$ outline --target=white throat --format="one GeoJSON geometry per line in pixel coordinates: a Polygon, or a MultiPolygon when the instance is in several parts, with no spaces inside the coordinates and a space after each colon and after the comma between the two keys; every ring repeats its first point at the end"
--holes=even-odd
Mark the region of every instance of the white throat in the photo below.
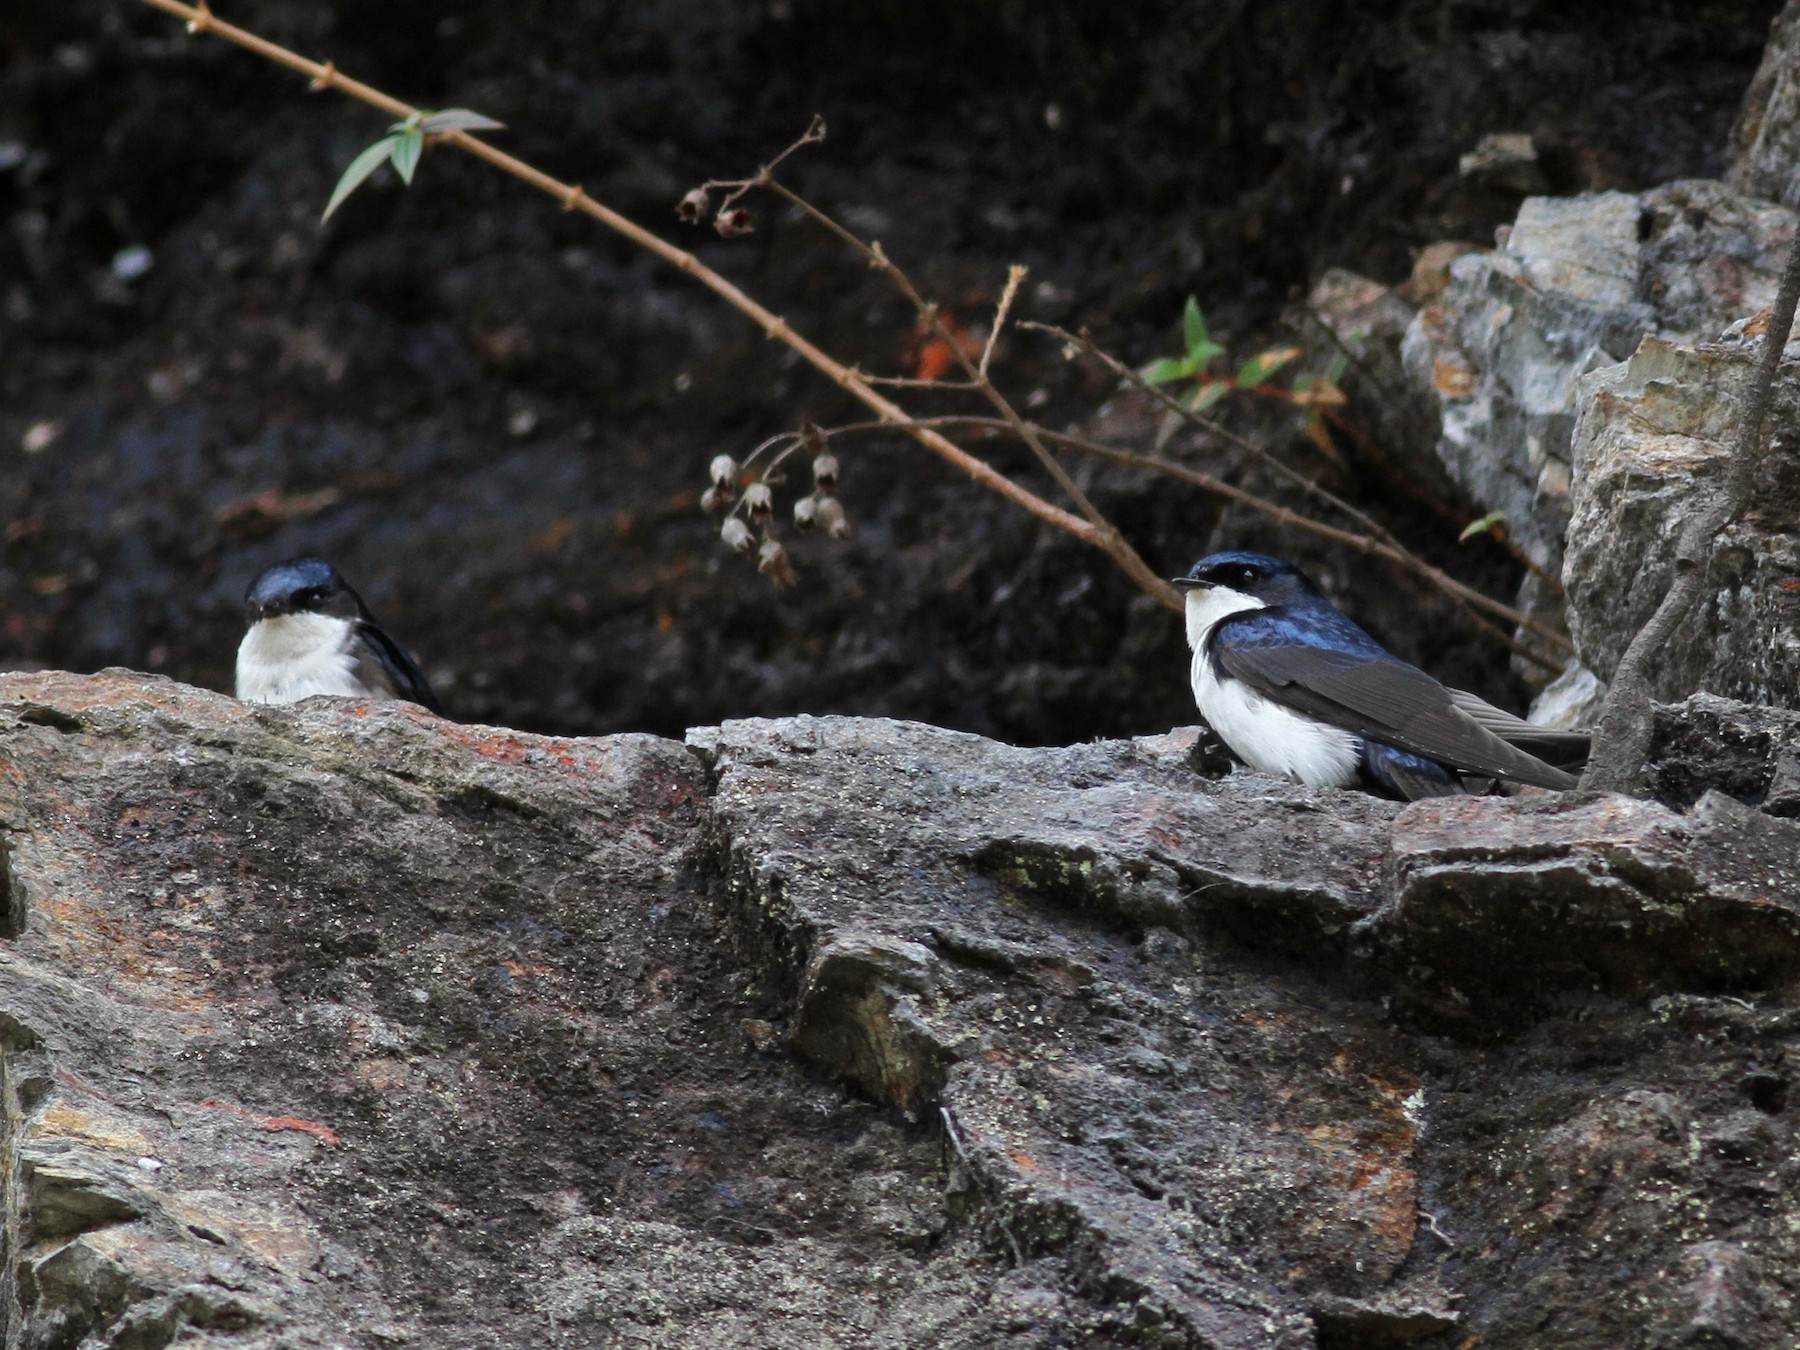
{"type": "Polygon", "coordinates": [[[1240,680],[1221,674],[1207,647],[1217,625],[1228,616],[1267,607],[1264,601],[1224,586],[1188,590],[1185,603],[1187,637],[1193,654],[1189,675],[1199,711],[1216,733],[1252,769],[1319,787],[1342,787],[1355,781],[1361,750],[1359,739],[1352,733],[1317,722],[1262,695],[1240,680]]]}
{"type": "Polygon", "coordinates": [[[236,665],[236,697],[246,701],[275,704],[291,702],[317,694],[365,697],[372,693],[358,677],[352,648],[353,630],[348,620],[314,613],[298,613],[263,619],[252,625],[239,647],[236,665]]]}

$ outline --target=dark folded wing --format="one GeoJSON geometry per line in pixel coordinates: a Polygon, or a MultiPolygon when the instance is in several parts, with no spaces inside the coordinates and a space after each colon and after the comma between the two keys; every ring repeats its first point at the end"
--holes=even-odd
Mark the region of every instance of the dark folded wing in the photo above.
{"type": "Polygon", "coordinates": [[[1269,609],[1231,616],[1216,627],[1212,649],[1226,671],[1272,699],[1325,722],[1441,762],[1464,771],[1565,790],[1576,786],[1576,778],[1508,744],[1455,704],[1448,689],[1426,673],[1389,655],[1342,616],[1297,618],[1269,609]]]}
{"type": "Polygon", "coordinates": [[[1506,712],[1465,691],[1450,689],[1453,703],[1485,728],[1509,743],[1558,768],[1574,771],[1584,766],[1590,754],[1591,736],[1587,732],[1558,730],[1535,725],[1506,712]]]}
{"type": "Polygon", "coordinates": [[[387,688],[396,697],[418,704],[441,715],[442,709],[425,676],[410,656],[376,623],[367,619],[356,622],[358,675],[367,685],[387,688]]]}
{"type": "Polygon", "coordinates": [[[1385,792],[1407,801],[1462,794],[1467,790],[1460,774],[1432,759],[1366,737],[1362,744],[1362,768],[1365,779],[1385,792]]]}

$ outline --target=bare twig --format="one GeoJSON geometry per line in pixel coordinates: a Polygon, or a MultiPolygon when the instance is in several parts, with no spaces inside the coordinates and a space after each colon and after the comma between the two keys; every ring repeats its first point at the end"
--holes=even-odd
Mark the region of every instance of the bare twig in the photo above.
{"type": "Polygon", "coordinates": [[[1009,268],[1007,281],[997,306],[994,320],[979,361],[978,372],[982,380],[987,378],[990,363],[1021,283],[1028,270],[1020,265],[1014,265],[1009,268]]]}
{"type": "Polygon", "coordinates": [[[967,378],[1001,415],[1018,438],[1025,443],[1094,530],[1094,542],[1141,588],[1177,612],[1183,607],[1178,591],[1153,570],[1098,510],[1029,424],[986,376],[943,321],[937,307],[920,293],[909,276],[889,259],[878,241],[868,244],[821,209],[771,176],[761,175],[761,185],[819,224],[888,278],[960,364],[967,378]]]}
{"type": "Polygon", "coordinates": [[[1796,233],[1771,313],[1759,361],[1742,406],[1744,410],[1739,439],[1712,498],[1686,522],[1677,540],[1672,583],[1650,620],[1636,633],[1616,669],[1600,718],[1594,755],[1582,781],[1583,787],[1630,794],[1639,792],[1652,730],[1651,663],[1662,656],[1679,627],[1685,623],[1705,590],[1708,566],[1722,531],[1737,519],[1749,503],[1756,473],[1767,453],[1774,382],[1800,300],[1800,234],[1796,233]]]}
{"type": "MultiPolygon", "coordinates": [[[[936,431],[916,425],[906,411],[877,391],[860,373],[836,360],[791,329],[788,323],[688,252],[672,245],[586,194],[579,185],[563,183],[465,131],[452,129],[437,138],[504,171],[558,200],[566,209],[584,213],[698,281],[762,329],[769,338],[783,342],[827,378],[872,410],[882,421],[907,434],[983,486],[1020,506],[1036,517],[1115,557],[1121,543],[1115,531],[1052,504],[958,447],[936,431]]],[[[205,5],[191,5],[178,0],[139,0],[145,4],[186,21],[190,32],[211,34],[306,76],[314,89],[335,89],[401,120],[423,111],[340,73],[332,63],[318,63],[214,16],[205,5]]],[[[1171,588],[1152,575],[1151,592],[1171,609],[1179,609],[1179,600],[1171,588]]]]}
{"type": "MultiPolygon", "coordinates": [[[[1574,654],[1570,639],[1546,623],[1490,599],[1419,558],[1379,522],[1250,441],[1221,424],[1190,409],[1099,346],[1088,333],[1074,334],[1053,325],[1021,322],[1020,327],[1042,331],[1095,358],[1123,380],[1198,427],[1239,447],[1315,499],[1349,517],[1366,531],[1370,542],[1382,546],[1377,551],[1431,582],[1463,607],[1483,609],[1533,632],[1565,656],[1574,654]]],[[[1549,670],[1561,668],[1540,654],[1531,658],[1549,670]]],[[[1508,645],[1520,651],[1520,645],[1509,641],[1508,645]]]]}
{"type": "MultiPolygon", "coordinates": [[[[1256,511],[1285,526],[1313,534],[1403,568],[1444,592],[1480,631],[1547,671],[1561,671],[1563,662],[1548,657],[1483,616],[1483,612],[1515,627],[1528,625],[1530,617],[1458,581],[1403,550],[1397,550],[1368,535],[1345,530],[1304,515],[1216,477],[1178,463],[1038,426],[1038,433],[1052,443],[1128,466],[1146,469],[1178,479],[1256,511]]],[[[1012,430],[1003,419],[948,415],[920,420],[920,424],[945,429],[964,428],[1002,433],[1012,430]]],[[[829,436],[893,430],[886,423],[866,422],[831,428],[824,433],[829,436]]]]}

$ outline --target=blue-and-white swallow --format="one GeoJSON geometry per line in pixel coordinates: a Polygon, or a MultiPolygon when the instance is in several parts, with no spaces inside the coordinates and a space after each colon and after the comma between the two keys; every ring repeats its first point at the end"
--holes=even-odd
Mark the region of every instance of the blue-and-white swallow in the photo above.
{"type": "Polygon", "coordinates": [[[1463,777],[1509,780],[1559,790],[1573,789],[1578,781],[1568,770],[1587,759],[1588,735],[1537,727],[1461,691],[1451,690],[1422,670],[1394,656],[1327,600],[1310,580],[1291,564],[1256,552],[1224,552],[1203,558],[1173,584],[1184,591],[1193,690],[1200,712],[1219,737],[1253,769],[1319,787],[1359,787],[1407,800],[1469,791],[1463,777]]]}
{"type": "Polygon", "coordinates": [[[439,713],[441,706],[416,662],[375,620],[357,594],[328,561],[308,555],[275,564],[258,575],[246,590],[245,601],[249,628],[237,652],[235,689],[238,699],[277,705],[320,694],[411,701],[439,713]]]}

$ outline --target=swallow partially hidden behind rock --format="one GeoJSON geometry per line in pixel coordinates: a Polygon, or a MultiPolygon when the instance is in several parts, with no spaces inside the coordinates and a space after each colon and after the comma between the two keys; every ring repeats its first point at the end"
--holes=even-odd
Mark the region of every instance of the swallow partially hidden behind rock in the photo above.
{"type": "Polygon", "coordinates": [[[441,706],[415,661],[375,620],[362,601],[328,561],[308,555],[279,563],[260,573],[246,590],[245,601],[249,628],[237,652],[235,693],[242,700],[272,704],[287,703],[318,694],[412,701],[438,713],[441,706]]]}
{"type": "Polygon", "coordinates": [[[1589,750],[1589,736],[1534,726],[1462,691],[1451,690],[1420,669],[1392,655],[1333,605],[1290,563],[1256,552],[1226,552],[1205,557],[1172,584],[1184,590],[1192,685],[1199,710],[1220,738],[1251,768],[1319,787],[1357,787],[1405,800],[1468,792],[1471,779],[1502,779],[1559,790],[1572,789],[1589,750]]]}

